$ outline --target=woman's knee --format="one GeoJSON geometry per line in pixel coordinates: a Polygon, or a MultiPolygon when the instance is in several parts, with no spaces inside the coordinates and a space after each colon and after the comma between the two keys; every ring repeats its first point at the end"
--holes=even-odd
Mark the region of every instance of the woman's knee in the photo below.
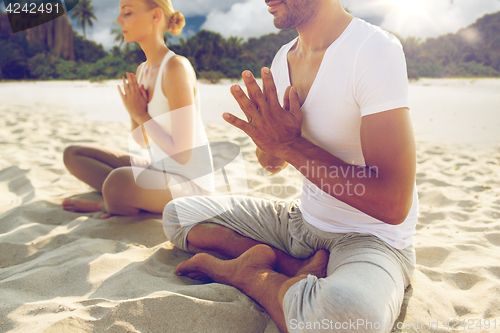
{"type": "Polygon", "coordinates": [[[106,204],[113,202],[120,202],[125,203],[134,196],[134,188],[135,186],[133,174],[131,169],[127,167],[123,167],[112,170],[111,172],[105,180],[102,187],[102,191],[106,204]]]}
{"type": "Polygon", "coordinates": [[[63,161],[65,165],[68,169],[72,169],[71,168],[76,156],[77,156],[79,151],[81,148],[81,146],[76,145],[73,145],[66,147],[63,153],[63,161]]]}

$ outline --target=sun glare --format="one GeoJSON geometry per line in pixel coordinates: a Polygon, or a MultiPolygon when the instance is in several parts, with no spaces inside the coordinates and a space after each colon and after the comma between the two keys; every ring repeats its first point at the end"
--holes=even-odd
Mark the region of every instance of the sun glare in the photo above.
{"type": "Polygon", "coordinates": [[[434,25],[436,23],[431,20],[430,11],[432,4],[432,0],[373,0],[372,5],[385,13],[384,18],[384,27],[390,31],[400,34],[404,37],[409,36],[414,36],[418,35],[424,26],[434,25]]]}
{"type": "Polygon", "coordinates": [[[386,0],[388,4],[392,7],[397,11],[398,11],[401,16],[411,16],[416,14],[420,14],[424,11],[424,7],[423,0],[386,0]]]}

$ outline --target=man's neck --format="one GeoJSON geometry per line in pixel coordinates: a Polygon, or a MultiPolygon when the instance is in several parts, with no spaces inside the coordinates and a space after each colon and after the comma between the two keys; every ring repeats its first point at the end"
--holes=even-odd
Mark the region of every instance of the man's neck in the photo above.
{"type": "Polygon", "coordinates": [[[299,34],[299,42],[296,49],[301,53],[309,54],[318,51],[324,51],[342,34],[354,17],[345,11],[340,1],[324,1],[313,16],[308,20],[296,28],[299,34]]]}

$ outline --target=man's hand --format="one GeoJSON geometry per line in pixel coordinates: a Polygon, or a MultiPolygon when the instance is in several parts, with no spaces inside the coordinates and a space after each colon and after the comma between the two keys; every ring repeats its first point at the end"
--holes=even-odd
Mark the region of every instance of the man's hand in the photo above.
{"type": "Polygon", "coordinates": [[[127,73],[128,84],[123,76],[123,85],[124,93],[119,85],[118,88],[119,92],[125,107],[133,120],[137,121],[142,115],[147,114],[148,94],[144,87],[144,86],[139,87],[136,76],[131,73],[127,73]]]}
{"type": "Polygon", "coordinates": [[[236,85],[231,88],[231,92],[245,114],[247,118],[247,122],[227,113],[224,114],[224,119],[236,127],[244,131],[262,151],[269,155],[280,157],[286,148],[297,140],[301,138],[302,114],[300,107],[300,101],[295,88],[289,86],[285,93],[284,98],[283,109],[279,103],[276,89],[272,75],[268,68],[262,68],[263,87],[263,91],[261,90],[250,71],[243,72],[243,78],[248,91],[248,97],[243,91],[240,86],[236,85]]]}

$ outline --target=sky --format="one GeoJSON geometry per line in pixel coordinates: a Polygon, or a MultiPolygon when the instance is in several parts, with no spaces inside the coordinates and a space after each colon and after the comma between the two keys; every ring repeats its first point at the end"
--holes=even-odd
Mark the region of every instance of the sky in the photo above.
{"type": "MultiPolygon", "coordinates": [[[[460,29],[473,23],[479,18],[486,14],[500,11],[500,0],[342,0],[343,5],[355,16],[362,18],[387,30],[398,34],[403,37],[414,36],[424,40],[429,37],[435,37],[448,33],[455,33],[460,29]]],[[[188,38],[201,29],[205,29],[221,33],[224,37],[235,36],[246,38],[255,37],[278,31],[273,24],[272,16],[268,13],[265,0],[172,0],[175,9],[183,13],[187,23],[180,37],[188,38]]],[[[86,29],[88,38],[104,45],[105,49],[109,50],[115,43],[115,36],[111,35],[112,25],[119,13],[118,4],[120,0],[93,0],[94,11],[98,20],[94,22],[94,26],[86,29]]],[[[74,28],[82,35],[82,28],[76,24],[76,20],[72,20],[74,28]]],[[[177,38],[170,42],[177,42],[177,38]]]]}

